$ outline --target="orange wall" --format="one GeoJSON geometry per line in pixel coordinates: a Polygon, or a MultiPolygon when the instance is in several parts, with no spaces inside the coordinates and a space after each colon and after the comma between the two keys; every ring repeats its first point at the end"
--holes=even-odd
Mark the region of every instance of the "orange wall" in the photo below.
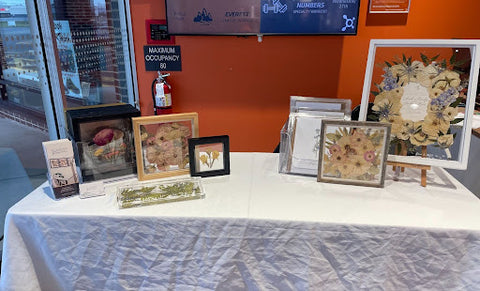
{"type": "MultiPolygon", "coordinates": [[[[357,36],[265,36],[262,43],[258,43],[256,37],[213,36],[176,36],[176,45],[181,46],[182,72],[172,72],[168,80],[173,88],[174,112],[199,112],[200,136],[229,134],[231,151],[260,151],[271,152],[279,142],[279,132],[288,115],[290,95],[310,96],[352,99],[353,106],[360,104],[369,43],[370,39],[395,38],[480,38],[480,30],[477,23],[480,0],[437,0],[433,1],[411,0],[410,13],[406,15],[368,15],[368,0],[361,0],[359,17],[358,32],[357,36]]],[[[145,71],[143,48],[146,44],[145,19],[165,19],[164,0],[130,0],[139,90],[142,115],[153,115],[153,104],[151,93],[151,83],[157,73],[145,71]]]]}

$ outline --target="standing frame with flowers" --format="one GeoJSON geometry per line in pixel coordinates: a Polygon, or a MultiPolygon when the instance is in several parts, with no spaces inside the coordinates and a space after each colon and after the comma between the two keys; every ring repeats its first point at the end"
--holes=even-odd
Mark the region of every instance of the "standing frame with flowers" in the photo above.
{"type": "Polygon", "coordinates": [[[230,173],[230,165],[229,136],[227,135],[220,136],[214,136],[195,138],[191,138],[188,142],[189,146],[190,168],[190,172],[191,176],[210,177],[210,176],[229,175],[230,173]]]}
{"type": "Polygon", "coordinates": [[[377,187],[383,187],[385,176],[386,161],[390,132],[390,125],[377,122],[363,122],[328,120],[322,121],[321,138],[322,143],[319,158],[318,174],[317,179],[320,182],[324,182],[357,185],[377,187]]]}
{"type": "Polygon", "coordinates": [[[197,113],[182,113],[180,114],[171,114],[158,116],[138,117],[132,119],[134,132],[138,177],[139,180],[146,180],[188,174],[190,165],[189,162],[188,139],[194,137],[198,137],[198,117],[197,113]]]}
{"type": "Polygon", "coordinates": [[[385,123],[391,124],[391,144],[388,161],[461,169],[465,169],[468,161],[468,152],[471,135],[471,123],[478,77],[479,61],[477,57],[479,52],[479,43],[475,41],[459,40],[371,40],[359,120],[374,120],[385,123]]]}

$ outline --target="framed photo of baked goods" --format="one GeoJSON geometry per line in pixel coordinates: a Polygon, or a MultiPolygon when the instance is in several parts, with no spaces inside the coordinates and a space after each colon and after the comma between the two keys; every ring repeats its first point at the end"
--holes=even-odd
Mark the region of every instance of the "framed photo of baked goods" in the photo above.
{"type": "Polygon", "coordinates": [[[431,166],[436,166],[455,169],[466,169],[469,151],[479,68],[480,43],[475,40],[407,40],[371,40],[364,83],[359,120],[370,120],[391,124],[391,144],[388,161],[431,166]]]}
{"type": "Polygon", "coordinates": [[[135,140],[135,144],[138,178],[140,180],[147,180],[186,174],[190,173],[190,164],[188,143],[188,139],[198,137],[198,113],[180,113],[178,114],[171,114],[154,116],[138,117],[132,119],[135,140]]]}
{"type": "Polygon", "coordinates": [[[81,170],[82,181],[86,182],[132,175],[136,173],[135,153],[133,140],[132,117],[140,116],[140,111],[129,104],[120,104],[116,105],[106,105],[67,109],[66,114],[66,118],[68,126],[68,132],[73,142],[76,158],[81,170]]]}

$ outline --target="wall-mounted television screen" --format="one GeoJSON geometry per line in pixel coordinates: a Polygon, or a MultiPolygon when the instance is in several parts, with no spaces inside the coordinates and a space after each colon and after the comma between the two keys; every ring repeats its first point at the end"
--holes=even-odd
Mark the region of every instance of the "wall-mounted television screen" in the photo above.
{"type": "Polygon", "coordinates": [[[268,35],[277,34],[335,34],[356,35],[359,10],[359,0],[166,0],[167,22],[169,34],[176,35],[251,35],[264,34],[268,35]]]}

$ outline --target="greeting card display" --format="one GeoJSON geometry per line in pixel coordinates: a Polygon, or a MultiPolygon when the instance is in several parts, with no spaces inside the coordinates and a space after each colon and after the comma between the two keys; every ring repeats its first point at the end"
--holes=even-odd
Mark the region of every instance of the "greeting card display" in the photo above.
{"type": "Polygon", "coordinates": [[[322,120],[327,119],[350,120],[351,108],[351,101],[344,99],[290,96],[290,114],[288,119],[281,131],[281,137],[279,153],[279,172],[281,173],[317,176],[318,170],[318,154],[320,143],[320,133],[322,120]]]}

